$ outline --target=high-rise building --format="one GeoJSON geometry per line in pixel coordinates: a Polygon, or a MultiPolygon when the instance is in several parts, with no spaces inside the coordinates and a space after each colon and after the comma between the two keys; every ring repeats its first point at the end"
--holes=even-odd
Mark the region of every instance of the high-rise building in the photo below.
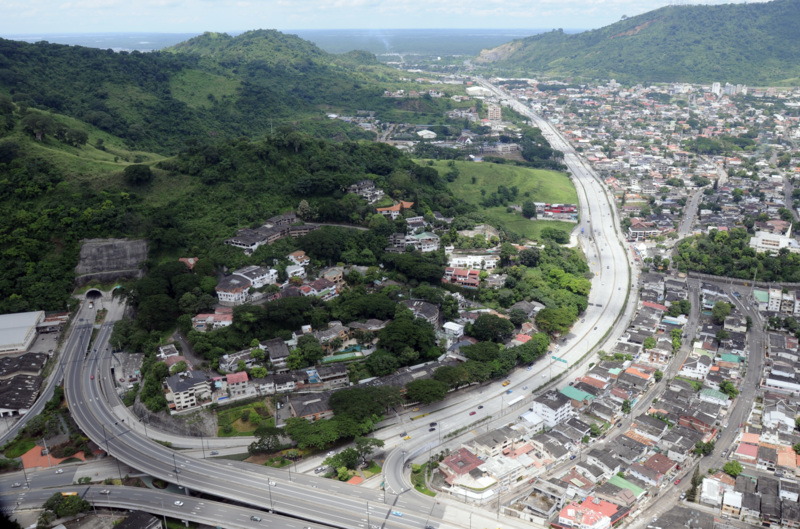
{"type": "Polygon", "coordinates": [[[718,82],[716,82],[712,84],[711,92],[716,95],[720,95],[722,90],[721,84],[718,82]]]}
{"type": "Polygon", "coordinates": [[[502,122],[501,111],[501,107],[498,105],[490,105],[488,108],[488,119],[492,122],[502,122]]]}

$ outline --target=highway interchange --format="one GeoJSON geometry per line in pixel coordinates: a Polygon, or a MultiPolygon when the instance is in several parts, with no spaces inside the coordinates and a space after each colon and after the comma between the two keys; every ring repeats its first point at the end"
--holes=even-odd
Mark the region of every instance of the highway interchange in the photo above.
{"type": "MultiPolygon", "coordinates": [[[[108,341],[115,321],[122,317],[123,305],[110,301],[108,315],[90,348],[93,325],[77,321],[62,351],[67,402],[78,425],[94,441],[127,466],[195,492],[200,492],[240,504],[236,519],[254,507],[269,524],[292,527],[283,515],[342,528],[417,528],[454,526],[451,506],[413,491],[404,472],[405,462],[429,450],[440,449],[439,432],[428,432],[428,421],[437,421],[439,430],[452,431],[490,417],[492,428],[508,421],[502,414],[518,414],[504,408],[507,390],[498,383],[468,389],[443,402],[422,408],[418,414],[429,414],[423,420],[409,421],[404,418],[378,431],[377,436],[387,441],[387,454],[384,466],[385,491],[380,491],[249,464],[189,457],[155,442],[129,427],[130,415],[114,415],[121,405],[111,374],[111,354],[108,341]],[[412,439],[404,442],[400,434],[408,434],[412,439]],[[392,510],[402,512],[402,516],[392,516],[392,510]]],[[[573,366],[607,338],[608,330],[622,331],[615,324],[622,313],[630,286],[630,257],[622,243],[618,220],[602,185],[554,128],[521,106],[515,109],[535,120],[554,147],[563,151],[581,200],[581,225],[587,233],[581,242],[595,274],[587,311],[553,354],[573,366]]],[[[539,388],[564,368],[563,362],[538,362],[531,371],[519,369],[510,375],[511,388],[517,395],[530,394],[523,387],[539,388]]],[[[153,511],[156,496],[141,496],[143,490],[112,486],[113,493],[101,501],[153,511]]],[[[188,519],[197,500],[186,497],[184,507],[171,507],[171,515],[188,519]]],[[[77,316],[87,322],[94,322],[94,310],[84,305],[77,316]]],[[[212,524],[215,514],[206,516],[200,510],[193,520],[212,524]]],[[[3,495],[2,502],[7,509],[10,495],[3,495]]],[[[161,438],[161,432],[150,430],[151,437],[161,438]]],[[[29,489],[29,498],[40,493],[29,489]]],[[[224,525],[234,526],[229,518],[224,525]]]]}

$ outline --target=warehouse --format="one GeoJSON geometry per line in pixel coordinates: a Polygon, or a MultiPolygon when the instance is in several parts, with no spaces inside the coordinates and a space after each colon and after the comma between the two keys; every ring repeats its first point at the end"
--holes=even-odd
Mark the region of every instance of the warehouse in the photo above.
{"type": "Polygon", "coordinates": [[[30,347],[37,335],[37,326],[44,321],[45,317],[44,311],[36,311],[23,313],[0,315],[0,354],[16,354],[26,352],[30,347]]]}

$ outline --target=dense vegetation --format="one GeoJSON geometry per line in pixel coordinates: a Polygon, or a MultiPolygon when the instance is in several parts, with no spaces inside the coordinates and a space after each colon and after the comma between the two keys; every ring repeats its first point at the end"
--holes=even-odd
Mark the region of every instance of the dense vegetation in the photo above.
{"type": "Polygon", "coordinates": [[[775,0],[761,3],[682,6],[668,6],[620,21],[606,27],[577,34],[568,34],[557,30],[514,41],[494,49],[482,51],[477,62],[493,62],[498,68],[526,72],[649,81],[676,82],[710,82],[717,81],[755,85],[796,84],[800,73],[800,34],[796,25],[800,17],[800,3],[796,0],[775,0]]]}
{"type": "Polygon", "coordinates": [[[739,228],[726,232],[713,230],[708,234],[702,234],[679,242],[677,255],[674,259],[675,267],[681,271],[694,271],[714,275],[731,277],[768,282],[800,282],[800,255],[791,253],[786,249],[782,249],[776,254],[758,253],[748,246],[750,236],[744,228],[739,228]]]}

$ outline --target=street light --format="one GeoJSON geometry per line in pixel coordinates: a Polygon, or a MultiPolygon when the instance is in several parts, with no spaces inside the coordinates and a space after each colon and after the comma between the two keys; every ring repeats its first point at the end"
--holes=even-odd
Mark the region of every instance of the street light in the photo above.
{"type": "Polygon", "coordinates": [[[177,466],[177,463],[175,458],[175,454],[173,452],[173,458],[175,474],[176,474],[177,484],[180,485],[179,478],[179,470],[177,466]]]}

